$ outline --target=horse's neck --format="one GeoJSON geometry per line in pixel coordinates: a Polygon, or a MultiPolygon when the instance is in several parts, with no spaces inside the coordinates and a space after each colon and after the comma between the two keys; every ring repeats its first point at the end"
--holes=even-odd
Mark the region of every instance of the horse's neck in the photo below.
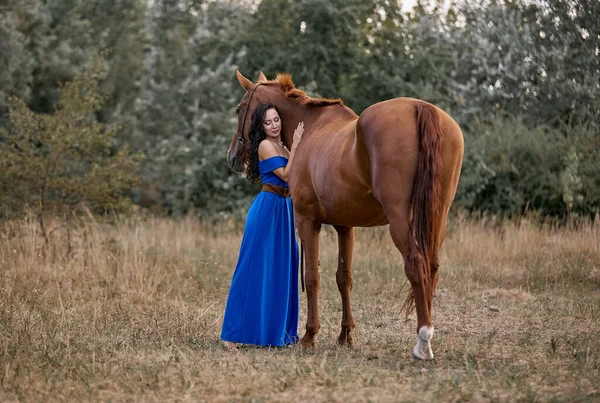
{"type": "Polygon", "coordinates": [[[325,126],[333,122],[340,124],[344,122],[350,122],[356,120],[358,116],[350,109],[342,105],[332,105],[317,107],[302,107],[296,105],[292,110],[288,112],[288,122],[284,122],[284,136],[287,144],[292,145],[294,131],[299,122],[304,122],[305,129],[305,133],[310,133],[314,127],[320,127],[325,126]]]}

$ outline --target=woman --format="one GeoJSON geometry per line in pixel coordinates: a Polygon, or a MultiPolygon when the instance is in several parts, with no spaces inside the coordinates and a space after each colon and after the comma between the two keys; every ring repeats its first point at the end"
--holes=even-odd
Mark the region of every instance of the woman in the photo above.
{"type": "Polygon", "coordinates": [[[301,121],[295,131],[290,153],[281,141],[281,119],[275,106],[261,103],[253,112],[250,133],[249,159],[246,174],[251,183],[262,179],[263,188],[254,200],[248,212],[238,261],[233,277],[224,316],[221,338],[228,349],[236,349],[236,343],[270,346],[282,346],[296,343],[299,307],[298,294],[298,249],[296,241],[293,208],[287,183],[288,173],[297,147],[301,140],[304,126],[301,121]]]}

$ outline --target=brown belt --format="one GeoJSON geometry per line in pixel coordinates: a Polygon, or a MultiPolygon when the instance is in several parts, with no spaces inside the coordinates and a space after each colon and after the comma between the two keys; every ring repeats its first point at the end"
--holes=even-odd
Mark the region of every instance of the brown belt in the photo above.
{"type": "Polygon", "coordinates": [[[262,189],[260,190],[276,194],[282,197],[288,197],[290,196],[290,192],[289,188],[286,188],[282,186],[275,185],[268,183],[266,183],[262,185],[262,189]]]}

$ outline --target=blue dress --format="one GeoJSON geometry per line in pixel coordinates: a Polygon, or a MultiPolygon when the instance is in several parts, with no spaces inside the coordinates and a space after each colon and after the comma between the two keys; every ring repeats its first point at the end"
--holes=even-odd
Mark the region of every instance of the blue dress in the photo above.
{"type": "MultiPolygon", "coordinates": [[[[230,288],[221,335],[221,340],[239,343],[267,346],[282,346],[295,343],[298,339],[297,333],[299,310],[298,279],[298,248],[295,236],[295,226],[292,201],[290,197],[283,197],[273,193],[261,191],[254,200],[248,212],[238,260],[230,288]]],[[[263,184],[268,183],[288,188],[288,184],[271,171],[287,165],[287,158],[276,156],[259,162],[259,171],[263,184]]]]}

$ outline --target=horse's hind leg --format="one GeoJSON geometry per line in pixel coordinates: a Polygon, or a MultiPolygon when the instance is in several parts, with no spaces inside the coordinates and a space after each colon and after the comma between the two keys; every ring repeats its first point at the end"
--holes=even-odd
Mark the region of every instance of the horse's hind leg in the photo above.
{"type": "Polygon", "coordinates": [[[417,248],[409,229],[409,211],[408,207],[395,206],[385,209],[390,223],[390,233],[394,243],[401,253],[404,259],[405,273],[411,285],[417,316],[417,334],[418,332],[417,344],[413,350],[414,356],[420,359],[433,359],[433,354],[430,343],[434,332],[431,317],[431,292],[428,292],[428,286],[430,279],[426,278],[425,262],[422,255],[417,248]]]}
{"type": "Polygon", "coordinates": [[[342,312],[341,332],[337,340],[339,345],[346,345],[350,347],[354,345],[354,337],[355,321],[352,312],[350,298],[350,294],[353,285],[352,274],[352,257],[354,241],[354,227],[334,226],[338,234],[338,244],[339,248],[338,267],[336,274],[336,282],[341,295],[342,303],[342,312]]]}
{"type": "Polygon", "coordinates": [[[306,264],[306,281],[307,303],[307,314],[306,331],[305,335],[301,338],[300,343],[304,348],[316,348],[316,343],[315,338],[320,328],[320,324],[318,312],[318,299],[320,276],[318,269],[319,241],[319,235],[321,227],[321,223],[315,223],[312,219],[300,216],[296,213],[296,222],[300,238],[305,248],[306,264]]]}
{"type": "Polygon", "coordinates": [[[430,276],[430,285],[431,283],[430,291],[431,289],[430,296],[428,302],[429,311],[432,316],[433,312],[433,296],[438,284],[439,278],[439,268],[440,264],[439,255],[441,247],[445,237],[446,233],[448,210],[446,210],[444,214],[442,214],[439,228],[436,248],[432,256],[430,276]]]}

